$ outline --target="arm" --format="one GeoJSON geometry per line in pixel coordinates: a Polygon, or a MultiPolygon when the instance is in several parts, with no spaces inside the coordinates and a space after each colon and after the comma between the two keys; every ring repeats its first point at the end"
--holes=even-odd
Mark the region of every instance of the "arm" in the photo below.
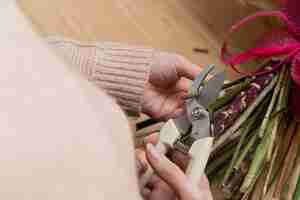
{"type": "Polygon", "coordinates": [[[23,199],[37,200],[44,199],[67,200],[131,199],[136,200],[140,199],[137,187],[134,164],[133,147],[130,130],[125,116],[117,105],[106,95],[101,91],[97,90],[86,81],[82,80],[74,73],[67,69],[63,62],[51,53],[31,30],[29,25],[11,0],[10,3],[0,6],[0,22],[4,28],[0,31],[1,49],[2,56],[1,60],[0,79],[1,94],[0,101],[0,133],[1,137],[0,144],[1,148],[0,157],[1,168],[0,173],[0,199],[8,199],[12,200],[23,199]]]}
{"type": "Polygon", "coordinates": [[[106,91],[110,95],[116,99],[118,103],[125,111],[129,111],[138,114],[141,110],[142,98],[147,80],[149,75],[150,67],[153,61],[153,50],[145,48],[106,42],[92,44],[64,39],[52,38],[48,39],[48,43],[56,50],[69,62],[71,66],[77,70],[93,83],[106,91]]]}
{"type": "Polygon", "coordinates": [[[97,44],[80,43],[75,41],[58,39],[50,39],[49,44],[64,56],[69,61],[70,66],[83,74],[92,82],[117,99],[117,101],[125,110],[133,112],[137,114],[141,111],[159,120],[166,120],[182,114],[183,110],[183,98],[186,94],[192,79],[200,72],[200,68],[196,67],[183,57],[173,53],[163,52],[145,48],[118,44],[114,43],[95,43],[97,44]]]}

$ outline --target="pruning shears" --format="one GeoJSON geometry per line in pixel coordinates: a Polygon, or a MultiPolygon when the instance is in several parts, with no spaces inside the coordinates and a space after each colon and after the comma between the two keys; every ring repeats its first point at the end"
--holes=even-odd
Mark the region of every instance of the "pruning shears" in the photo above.
{"type": "MultiPolygon", "coordinates": [[[[188,96],[185,100],[185,106],[186,110],[185,114],[175,119],[170,120],[162,127],[160,134],[160,142],[157,146],[158,149],[162,148],[163,144],[171,145],[175,149],[185,154],[189,154],[191,158],[186,173],[194,186],[196,186],[199,179],[202,176],[212,148],[213,142],[213,123],[212,114],[208,110],[209,105],[217,99],[224,83],[225,77],[225,72],[219,73],[211,78],[210,80],[206,81],[207,76],[213,71],[215,65],[209,65],[203,69],[201,73],[195,78],[189,91],[188,92],[188,96]]],[[[149,169],[141,180],[140,183],[140,187],[145,186],[154,171],[149,169]]]]}

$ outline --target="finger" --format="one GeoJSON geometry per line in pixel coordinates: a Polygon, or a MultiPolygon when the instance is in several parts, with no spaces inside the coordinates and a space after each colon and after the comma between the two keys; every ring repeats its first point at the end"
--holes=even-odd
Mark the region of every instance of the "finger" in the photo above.
{"type": "Polygon", "coordinates": [[[156,145],[158,143],[159,139],[159,133],[154,133],[156,134],[153,134],[144,138],[144,142],[143,140],[144,144],[152,143],[150,144],[156,145]]]}
{"type": "Polygon", "coordinates": [[[174,114],[174,113],[178,108],[182,108],[184,104],[184,102],[183,98],[185,95],[185,93],[183,92],[181,93],[176,93],[169,96],[164,102],[161,108],[161,113],[163,113],[165,114],[161,116],[161,119],[166,120],[173,118],[174,114]]]}
{"type": "Polygon", "coordinates": [[[180,116],[184,113],[185,109],[183,108],[182,107],[182,106],[178,108],[172,113],[173,114],[169,117],[172,118],[176,118],[180,116]]]}
{"type": "Polygon", "coordinates": [[[174,87],[172,87],[171,91],[176,92],[186,92],[186,94],[191,86],[192,82],[190,79],[185,78],[181,78],[176,84],[174,87]]]}
{"type": "Polygon", "coordinates": [[[150,199],[151,194],[151,190],[148,188],[144,188],[143,190],[142,188],[141,194],[144,200],[146,200],[150,199]]]}
{"type": "Polygon", "coordinates": [[[152,144],[148,144],[147,147],[146,156],[149,162],[156,173],[159,176],[175,191],[178,196],[188,198],[192,198],[191,189],[190,183],[185,175],[180,169],[180,168],[173,163],[169,160],[168,161],[167,157],[159,153],[152,144]]]}
{"type": "Polygon", "coordinates": [[[205,176],[202,176],[199,182],[199,186],[200,190],[206,191],[204,190],[210,190],[209,184],[210,186],[208,178],[204,175],[205,176]]]}
{"type": "Polygon", "coordinates": [[[193,64],[186,59],[184,58],[180,58],[181,61],[179,62],[180,64],[176,66],[177,74],[178,72],[179,77],[185,77],[189,79],[194,80],[195,77],[201,72],[201,68],[198,66],[194,64],[193,64]]]}
{"type": "Polygon", "coordinates": [[[154,189],[158,184],[159,186],[160,182],[162,182],[162,179],[158,176],[154,174],[149,180],[147,184],[146,183],[146,187],[150,188],[148,189],[154,189]]]}
{"type": "MultiPolygon", "coordinates": [[[[150,166],[145,173],[139,178],[139,187],[141,188],[145,187],[145,186],[149,181],[149,179],[153,176],[154,172],[154,171],[150,166]]],[[[155,147],[155,148],[159,153],[164,155],[165,154],[167,153],[169,148],[168,145],[162,143],[158,143],[155,147]]],[[[153,144],[149,144],[151,143],[147,144],[147,146],[150,145],[154,147],[153,144]]],[[[147,160],[148,162],[148,157],[147,160]]]]}
{"type": "Polygon", "coordinates": [[[175,194],[172,188],[162,179],[158,176],[157,175],[153,175],[147,185],[148,189],[152,190],[150,195],[148,195],[149,199],[156,200],[172,200],[176,199],[176,198],[175,194]]]}
{"type": "Polygon", "coordinates": [[[213,200],[213,196],[211,191],[210,189],[210,185],[208,180],[206,176],[202,176],[199,182],[198,186],[199,190],[199,194],[201,195],[201,199],[212,200],[213,200]]]}
{"type": "Polygon", "coordinates": [[[186,170],[188,165],[191,158],[189,154],[185,154],[177,150],[173,150],[169,152],[169,156],[172,162],[173,162],[178,166],[184,171],[186,170]]]}
{"type": "Polygon", "coordinates": [[[147,171],[148,167],[147,163],[138,156],[136,156],[136,165],[138,177],[139,177],[145,173],[147,171]]]}

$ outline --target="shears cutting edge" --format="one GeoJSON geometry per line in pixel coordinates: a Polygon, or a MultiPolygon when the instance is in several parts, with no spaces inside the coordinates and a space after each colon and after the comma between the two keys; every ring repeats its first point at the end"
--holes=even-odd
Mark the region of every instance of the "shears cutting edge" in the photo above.
{"type": "MultiPolygon", "coordinates": [[[[197,183],[203,174],[213,143],[213,129],[212,114],[208,110],[209,105],[217,99],[224,83],[225,77],[225,72],[219,73],[207,81],[206,80],[207,76],[214,70],[214,65],[209,65],[203,69],[201,73],[195,78],[189,91],[188,92],[188,98],[185,99],[185,104],[186,110],[185,114],[175,119],[170,120],[162,127],[160,134],[160,143],[155,147],[162,151],[164,144],[170,145],[175,149],[185,154],[189,154],[191,158],[186,171],[186,174],[196,188],[197,183]]],[[[153,173],[153,169],[149,169],[140,181],[140,188],[144,187],[153,173]]]]}

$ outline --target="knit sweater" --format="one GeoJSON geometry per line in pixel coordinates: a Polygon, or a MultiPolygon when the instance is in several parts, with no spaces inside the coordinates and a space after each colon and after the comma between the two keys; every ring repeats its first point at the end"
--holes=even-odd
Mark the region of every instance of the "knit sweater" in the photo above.
{"type": "Polygon", "coordinates": [[[123,45],[116,43],[105,42],[101,43],[85,43],[76,41],[57,38],[50,38],[47,40],[51,47],[52,47],[59,52],[70,65],[70,67],[74,68],[87,78],[87,79],[106,91],[107,93],[115,98],[120,106],[126,111],[136,114],[140,113],[143,94],[146,81],[148,80],[150,68],[153,61],[153,49],[149,49],[135,46],[123,45]]]}

